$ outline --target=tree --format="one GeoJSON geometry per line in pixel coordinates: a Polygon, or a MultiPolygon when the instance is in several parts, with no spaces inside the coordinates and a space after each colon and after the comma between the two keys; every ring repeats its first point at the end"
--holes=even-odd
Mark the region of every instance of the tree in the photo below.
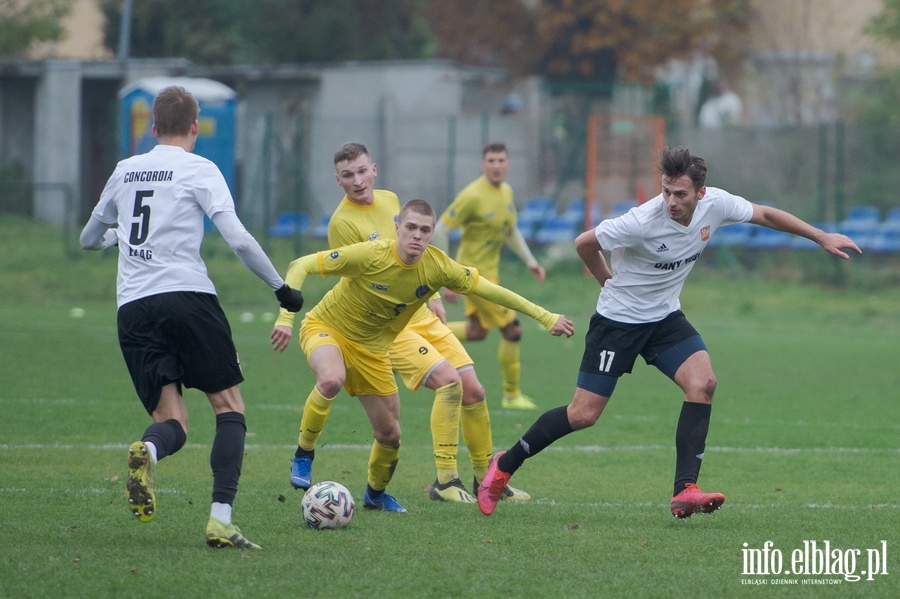
{"type": "Polygon", "coordinates": [[[71,12],[74,0],[0,0],[0,58],[18,58],[25,55],[33,43],[39,41],[44,42],[61,41],[66,33],[60,22],[71,12]]]}
{"type": "MultiPolygon", "coordinates": [[[[184,57],[201,64],[225,64],[230,63],[240,47],[239,24],[242,16],[240,0],[193,0],[189,2],[173,0],[141,0],[132,4],[131,37],[128,52],[129,56],[145,58],[184,57]]],[[[104,34],[104,45],[115,53],[118,49],[121,21],[122,0],[101,0],[100,7],[106,19],[104,34]]]]}
{"type": "Polygon", "coordinates": [[[536,9],[530,8],[521,0],[453,0],[429,0],[427,16],[430,27],[437,41],[437,57],[453,60],[462,64],[470,65],[507,68],[516,75],[529,75],[535,73],[541,49],[538,40],[538,14],[536,9]]]}
{"type": "Polygon", "coordinates": [[[656,67],[673,58],[684,58],[699,50],[725,61],[735,61],[744,46],[745,30],[749,12],[749,0],[670,0],[663,5],[654,0],[543,0],[539,6],[540,42],[542,48],[541,71],[552,79],[612,82],[617,79],[629,82],[649,82],[653,80],[656,67]]]}
{"type": "MultiPolygon", "coordinates": [[[[183,57],[200,64],[281,63],[418,58],[428,57],[433,51],[433,44],[424,16],[425,0],[328,0],[195,0],[187,2],[174,0],[143,0],[134,3],[130,55],[140,57],[183,57]]],[[[106,19],[105,44],[112,49],[117,47],[121,15],[121,0],[100,0],[106,19]]]]}

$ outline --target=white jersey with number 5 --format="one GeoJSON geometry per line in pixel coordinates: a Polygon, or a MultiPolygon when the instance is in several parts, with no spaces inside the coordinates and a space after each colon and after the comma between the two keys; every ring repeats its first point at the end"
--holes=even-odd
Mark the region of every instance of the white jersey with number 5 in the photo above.
{"type": "Polygon", "coordinates": [[[700,199],[689,225],[683,226],[670,218],[661,194],[617,218],[601,221],[594,232],[602,248],[611,252],[611,270],[614,276],[604,284],[597,305],[597,313],[614,321],[626,323],[647,323],[659,321],[680,308],[680,294],[687,276],[712,236],[720,226],[749,221],[753,213],[752,203],[719,188],[707,187],[705,196],[700,199]]]}
{"type": "Polygon", "coordinates": [[[149,152],[120,161],[108,180],[92,215],[103,223],[116,227],[119,250],[117,284],[117,302],[119,306],[150,295],[180,291],[216,293],[199,252],[204,233],[204,215],[211,217],[218,212],[235,210],[233,198],[219,169],[213,162],[177,146],[157,145],[149,152]]]}

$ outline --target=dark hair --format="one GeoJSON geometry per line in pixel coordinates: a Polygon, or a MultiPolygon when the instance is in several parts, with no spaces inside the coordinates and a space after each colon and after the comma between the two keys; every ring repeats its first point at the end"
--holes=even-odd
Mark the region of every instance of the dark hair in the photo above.
{"type": "Polygon", "coordinates": [[[369,155],[369,152],[364,144],[356,142],[349,142],[341,145],[334,154],[334,164],[336,165],[340,162],[353,160],[362,155],[369,155]]]}
{"type": "Polygon", "coordinates": [[[429,217],[434,221],[436,218],[435,212],[432,206],[424,200],[420,199],[414,199],[405,203],[402,207],[398,216],[398,222],[403,220],[407,213],[411,211],[424,216],[429,217]]]}
{"type": "Polygon", "coordinates": [[[692,182],[695,190],[698,190],[706,184],[707,170],[704,159],[691,153],[689,149],[681,146],[673,148],[666,146],[660,153],[659,172],[668,179],[673,180],[686,175],[692,182]]]}
{"type": "Polygon", "coordinates": [[[158,93],[153,103],[153,114],[154,124],[157,136],[166,136],[175,135],[180,136],[189,134],[192,126],[199,116],[199,104],[192,94],[182,87],[178,86],[168,86],[158,93]]]}
{"type": "Polygon", "coordinates": [[[486,156],[489,153],[508,153],[506,145],[502,142],[490,142],[483,148],[482,157],[486,156]]]}

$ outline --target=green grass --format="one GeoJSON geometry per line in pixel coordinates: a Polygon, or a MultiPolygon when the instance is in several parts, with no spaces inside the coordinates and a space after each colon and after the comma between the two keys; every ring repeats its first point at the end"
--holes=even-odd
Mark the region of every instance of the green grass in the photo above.
{"type": "MultiPolygon", "coordinates": [[[[520,470],[513,483],[535,496],[528,504],[501,504],[493,516],[485,519],[474,506],[431,503],[424,489],[434,476],[428,427],[431,393],[402,391],[403,453],[390,489],[411,511],[404,515],[358,511],[348,530],[314,532],[303,527],[299,495],[286,483],[302,403],[313,381],[299,347],[275,354],[267,342],[275,298],[215,238],[207,247],[209,267],[230,318],[247,379],[242,388],[248,408],[247,452],[234,517],[248,537],[264,546],[260,553],[210,549],[202,542],[211,485],[208,458],[214,420],[202,393],[187,392],[191,421],[188,446],[156,467],[158,516],[150,525],[136,522],[124,505],[125,452],[150,421],[135,396],[116,342],[114,294],[115,259],[94,252],[68,261],[58,231],[5,217],[0,222],[0,250],[5,256],[0,279],[0,349],[3,385],[0,389],[0,597],[275,597],[461,597],[484,596],[535,597],[824,596],[899,597],[900,438],[897,355],[900,314],[899,290],[800,284],[758,269],[736,280],[713,268],[707,256],[682,295],[685,311],[709,344],[719,382],[701,485],[729,497],[718,513],[677,522],[668,511],[680,394],[671,382],[639,360],[594,428],[565,437],[520,470]],[[836,579],[840,576],[742,576],[742,550],[772,541],[789,566],[791,552],[810,540],[863,552],[856,570],[865,569],[865,551],[887,540],[888,576],[830,586],[775,586],[776,579],[836,579]],[[72,307],[85,309],[81,319],[69,316],[72,307]],[[741,582],[766,580],[765,590],[741,582]]],[[[569,402],[587,321],[596,300],[597,287],[569,262],[555,267],[545,285],[535,285],[522,267],[506,264],[504,283],[547,307],[571,315],[578,329],[572,339],[550,338],[533,321],[526,321],[523,349],[524,388],[544,409],[569,402]]],[[[356,400],[340,394],[317,454],[315,478],[342,481],[360,501],[372,432],[356,400]]],[[[537,413],[500,410],[495,331],[486,342],[468,344],[488,393],[495,447],[505,450],[532,423],[537,413]]],[[[272,244],[273,259],[282,271],[292,257],[289,245],[272,244]]],[[[330,284],[311,280],[306,294],[313,302],[330,284]]],[[[463,449],[459,466],[466,481],[472,474],[463,449]]]]}

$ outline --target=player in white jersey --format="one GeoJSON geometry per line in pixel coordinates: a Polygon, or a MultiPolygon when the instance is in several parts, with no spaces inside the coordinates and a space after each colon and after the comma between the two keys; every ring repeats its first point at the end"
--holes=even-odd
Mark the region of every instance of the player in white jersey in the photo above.
{"type": "Polygon", "coordinates": [[[683,147],[665,148],[660,155],[662,194],[620,217],[603,221],[594,229],[582,233],[575,242],[577,252],[602,289],[586,338],[575,394],[570,404],[545,411],[513,447],[494,456],[478,491],[479,508],[486,516],[494,512],[501,490],[524,461],[567,434],[592,426],[599,419],[621,375],[630,372],[638,355],[672,379],[684,391],[684,400],[676,431],[676,464],[671,513],[678,518],[686,518],[697,512],[712,513],[726,501],[721,493],[705,493],[696,485],[703,457],[716,381],[705,343],[680,310],[679,295],[687,276],[716,230],[726,224],[748,222],[808,238],[830,253],[848,260],[846,249],[861,253],[855,243],[845,235],[825,232],[784,211],[772,207],[755,204],[720,189],[705,186],[707,169],[703,160],[683,147]],[[611,270],[602,251],[611,251],[611,270]]]}
{"type": "Polygon", "coordinates": [[[125,491],[130,509],[141,522],[150,522],[156,510],[152,471],[157,461],[180,450],[186,442],[188,417],[181,386],[197,388],[206,394],[216,415],[216,430],[210,456],[213,479],[212,505],[206,528],[206,543],[214,547],[260,548],[245,538],[231,520],[240,474],[246,428],[243,402],[239,386],[243,379],[228,321],[217,300],[216,291],[199,253],[207,215],[242,262],[273,289],[283,309],[295,312],[303,308],[301,291],[290,288],[235,214],[234,201],[219,169],[210,161],[192,153],[198,133],[199,106],[195,98],[183,88],[170,85],[158,94],[153,103],[153,132],[159,143],[150,152],[122,160],[113,171],[80,237],[83,249],[101,250],[118,244],[117,313],[119,343],[135,388],[153,422],[129,449],[129,473],[125,491]]]}

